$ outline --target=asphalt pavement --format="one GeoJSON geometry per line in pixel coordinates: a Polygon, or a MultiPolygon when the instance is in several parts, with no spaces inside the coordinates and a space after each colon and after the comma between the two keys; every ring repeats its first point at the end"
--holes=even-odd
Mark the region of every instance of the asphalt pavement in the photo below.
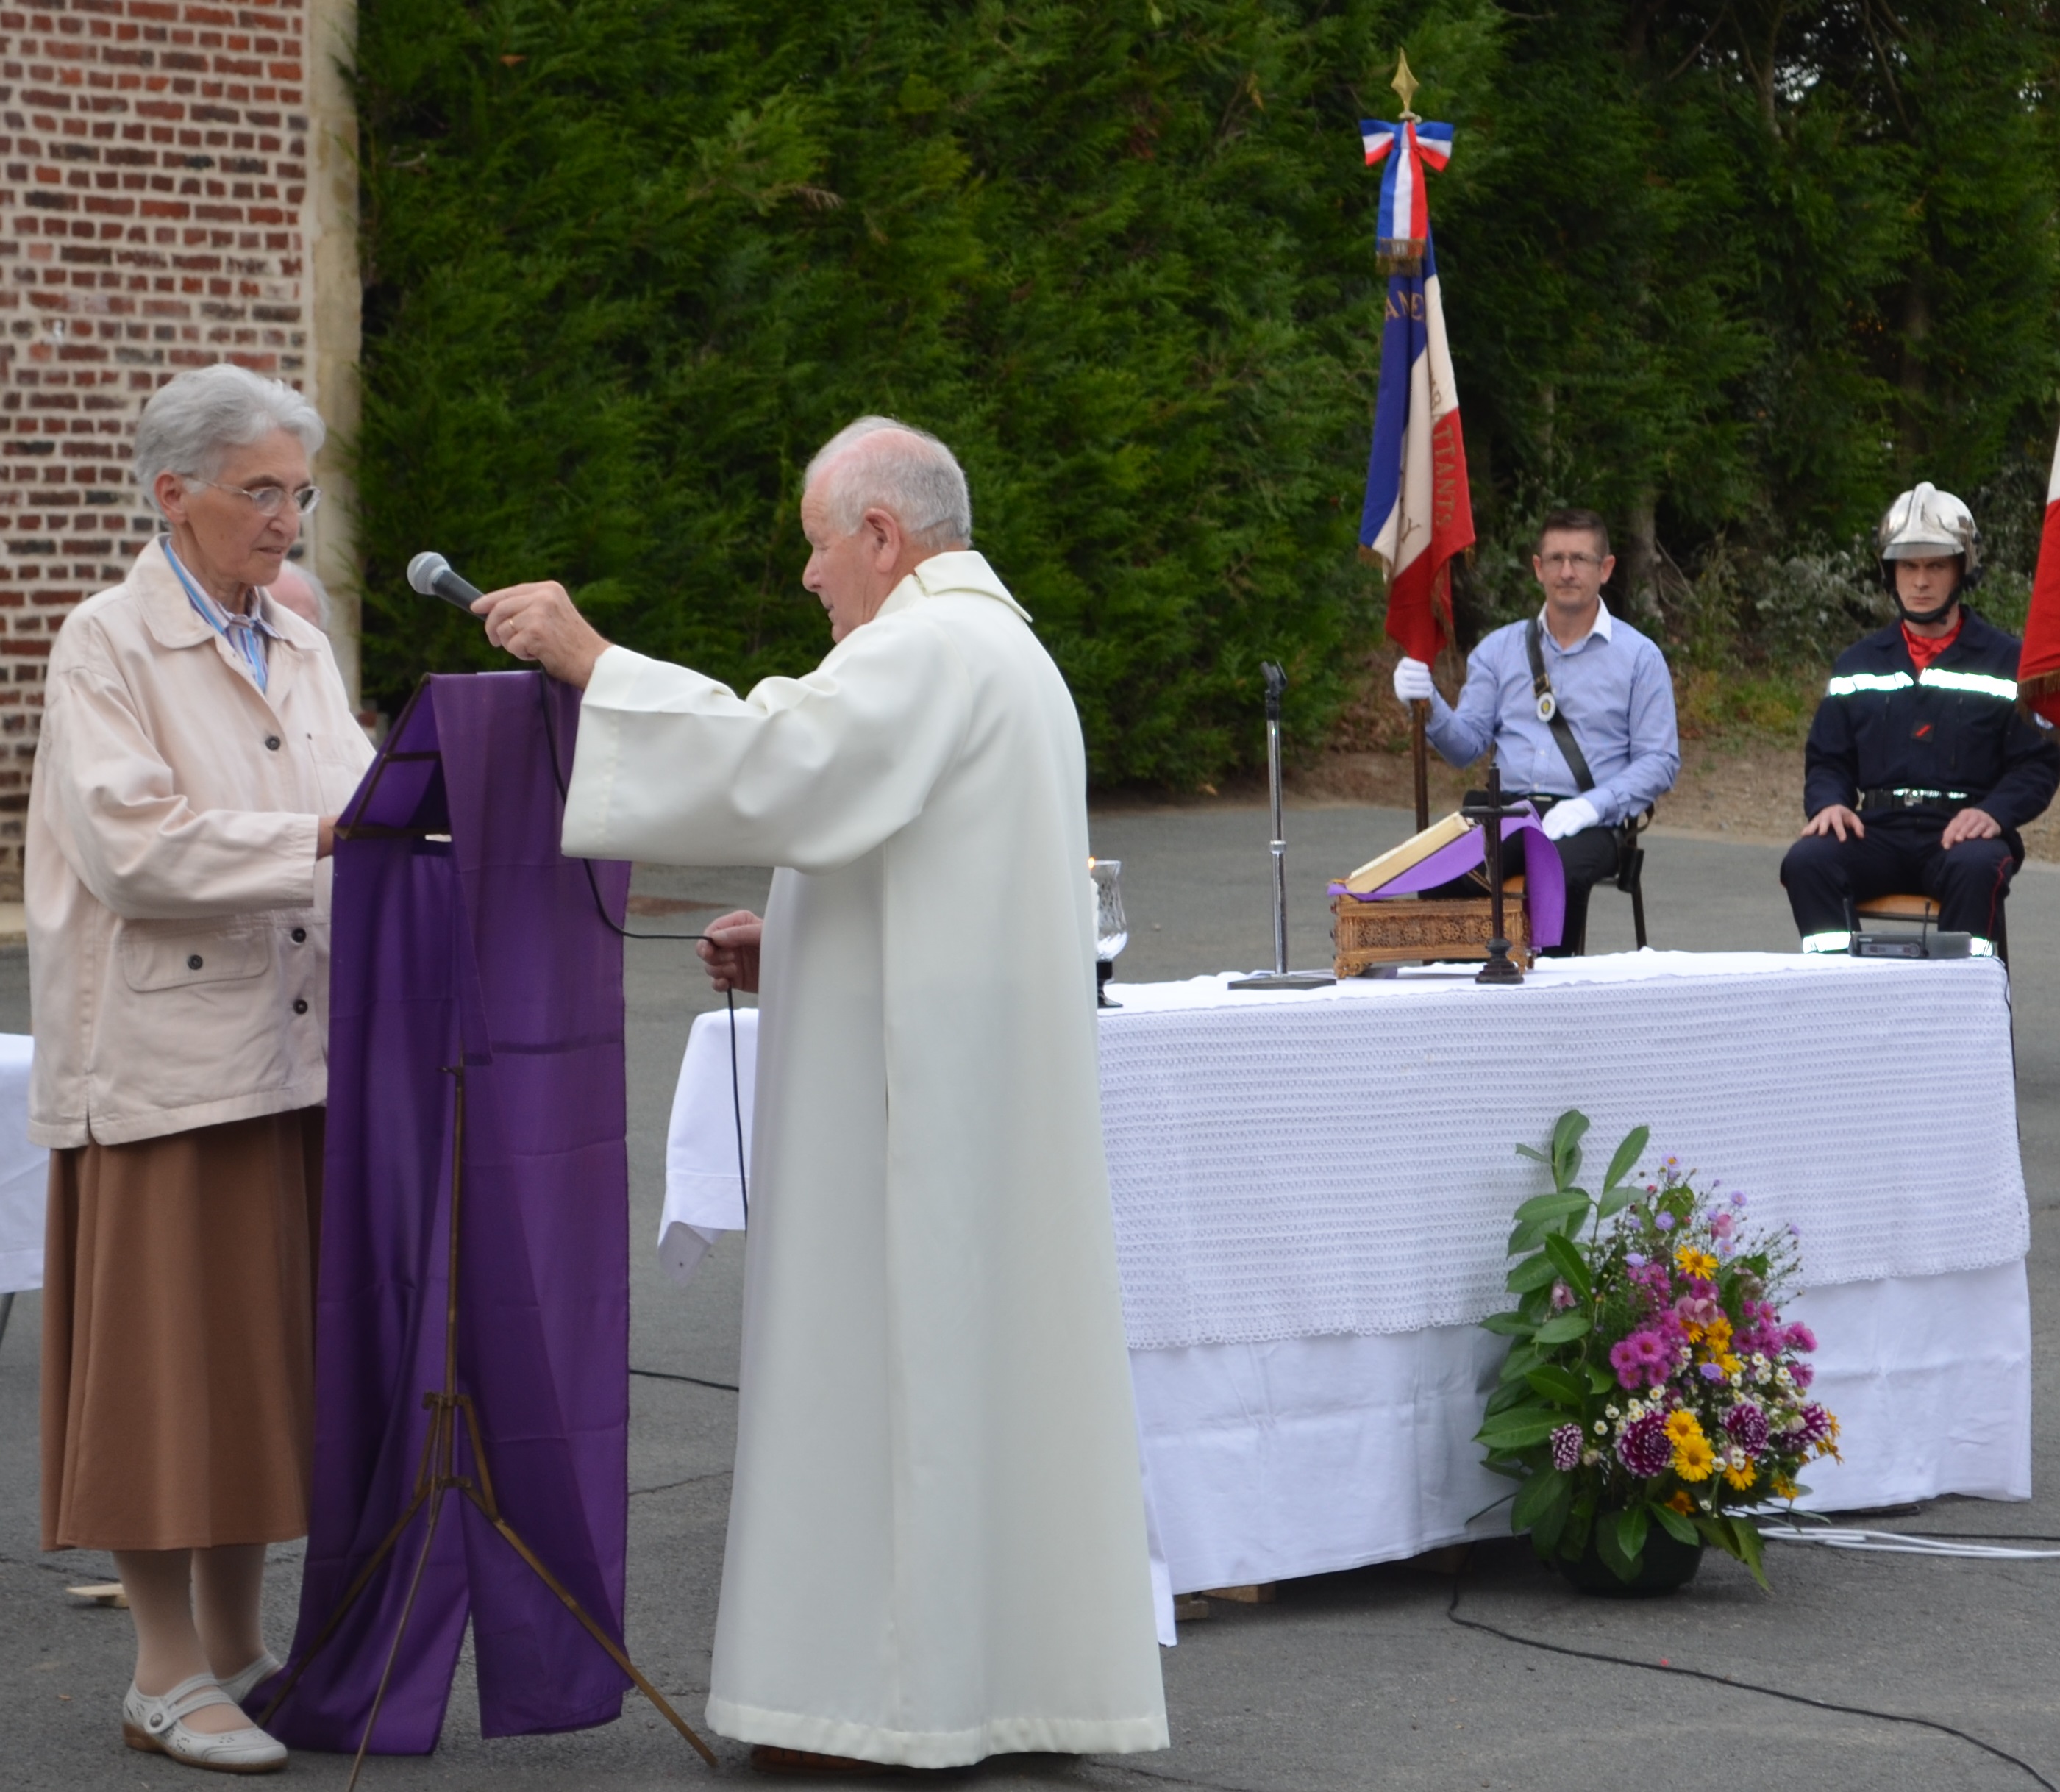
{"type": "MultiPolygon", "coordinates": [[[[980,1787],[1148,1788],[1152,1784],[1282,1792],[1351,1788],[1665,1788],[1678,1792],[1781,1784],[1826,1792],[2060,1785],[2060,1560],[1993,1563],[1795,1550],[1773,1562],[1771,1594],[1719,1558],[1681,1594],[1646,1602],[1575,1596],[1514,1541],[1476,1547],[1456,1575],[1424,1564],[1391,1564],[1283,1585],[1270,1606],[1215,1605],[1164,1657],[1173,1747],[1127,1760],[1012,1757],[951,1778],[980,1787]]],[[[633,1251],[629,1645],[645,1671],[700,1724],[729,1487],[743,1243],[725,1240],[684,1292],[661,1279],[653,1255],[669,1094],[692,1017],[713,1004],[686,944],[649,941],[628,948],[633,1251]]],[[[133,1662],[127,1615],[68,1600],[66,1585],[110,1577],[105,1556],[37,1551],[36,1386],[40,1297],[22,1296],[0,1354],[0,1786],[192,1786],[192,1771],[122,1746],[117,1708],[133,1662]]],[[[1884,1528],[2060,1542],[2060,1431],[2054,1419],[2060,1259],[2060,871],[2029,867],[2011,900],[2020,1122],[2033,1213],[2034,1499],[2022,1505],[1947,1499],[1870,1519],[1884,1528]]],[[[1120,860],[1132,936],[1118,974],[1138,981],[1271,964],[1268,827],[1260,809],[1216,807],[1096,814],[1094,850],[1120,860]]],[[[579,1734],[483,1742],[478,1733],[467,1650],[437,1754],[371,1762],[369,1788],[589,1788],[636,1792],[715,1778],[634,1694],[617,1724],[579,1734]]],[[[1659,832],[1649,836],[1646,884],[1653,944],[1668,948],[1795,949],[1776,873],[1779,848],[1659,832]]],[[[1293,961],[1320,964],[1328,956],[1323,884],[1407,835],[1406,815],[1331,806],[1290,812],[1293,961]]],[[[644,870],[637,887],[664,910],[634,924],[680,932],[763,896],[764,873],[644,870]]],[[[291,1635],[300,1551],[276,1548],[267,1597],[274,1647],[291,1635]]],[[[1928,1040],[1879,1067],[1882,1101],[1924,1101],[1928,1040]]],[[[1629,902],[1607,888],[1595,897],[1591,950],[1631,945],[1629,902]]],[[[0,952],[0,1031],[27,1029],[26,964],[0,952]]],[[[297,1784],[341,1787],[348,1761],[301,1754],[289,1770],[297,1784]]],[[[737,1746],[718,1742],[723,1780],[754,1783],[737,1746]]]]}

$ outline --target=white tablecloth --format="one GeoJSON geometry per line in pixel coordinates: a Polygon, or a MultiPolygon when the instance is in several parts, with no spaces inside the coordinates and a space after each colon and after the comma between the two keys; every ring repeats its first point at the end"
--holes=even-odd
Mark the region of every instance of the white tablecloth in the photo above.
{"type": "MultiPolygon", "coordinates": [[[[1221,979],[1112,989],[1124,1007],[1101,1016],[1104,1104],[1125,1310],[1155,1527],[1176,1588],[1232,1584],[1357,1566],[1507,1528],[1502,1513],[1468,1522],[1507,1487],[1480,1470],[1471,1438],[1502,1346],[1472,1323],[1499,1307],[1510,1210],[1543,1185],[1515,1143],[1540,1143],[1564,1108],[1587,1112],[1597,1171],[1631,1125],[1651,1124],[1654,1150],[1748,1192],[1755,1219],[1798,1225],[1810,1291],[1795,1309],[1818,1328],[1820,1389],[1844,1422],[1846,1463],[1813,1469],[1814,1504],[1846,1510],[1956,1492],[2017,1499],[2030,1495],[2028,1216],[2018,1153],[2006,975],[1994,960],[1902,961],[1649,952],[1541,964],[1520,989],[1486,988],[1448,972],[1356,980],[1318,992],[1230,992],[1221,979]],[[1926,1101],[1898,1101],[1893,1072],[1914,1037],[1928,1043],[1926,1101]]],[[[683,1279],[709,1239],[741,1223],[725,1016],[697,1021],[676,1100],[661,1255],[683,1279]]],[[[755,1060],[756,1013],[739,1012],[739,1066],[755,1060]]]]}
{"type": "Polygon", "coordinates": [[[0,1294],[35,1289],[42,1286],[47,1151],[29,1143],[26,1134],[30,1068],[34,1050],[30,1036],[0,1034],[0,1294]]]}

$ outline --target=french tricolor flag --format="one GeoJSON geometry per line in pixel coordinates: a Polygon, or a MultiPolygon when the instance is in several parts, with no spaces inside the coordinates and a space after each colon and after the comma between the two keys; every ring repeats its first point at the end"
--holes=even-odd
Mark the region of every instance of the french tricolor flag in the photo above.
{"type": "MultiPolygon", "coordinates": [[[[1449,562],[1475,542],[1461,421],[1427,219],[1423,218],[1422,273],[1393,275],[1389,280],[1375,418],[1359,537],[1361,550],[1381,565],[1388,578],[1386,633],[1411,657],[1430,664],[1452,634],[1449,562]]],[[[2060,669],[2060,591],[2054,594],[2055,667],[2060,669]]],[[[2049,509],[2047,549],[2060,581],[2060,551],[2053,548],[2053,513],[2049,509]]]]}
{"type": "Polygon", "coordinates": [[[2047,494],[2040,552],[2019,664],[2018,682],[2020,698],[2049,722],[2060,725],[2060,442],[2057,442],[2047,494]]]}

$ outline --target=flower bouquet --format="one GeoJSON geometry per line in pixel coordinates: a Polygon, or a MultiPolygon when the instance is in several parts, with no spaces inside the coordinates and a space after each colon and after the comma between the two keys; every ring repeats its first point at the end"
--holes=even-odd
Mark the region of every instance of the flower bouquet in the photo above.
{"type": "Polygon", "coordinates": [[[1687,1562],[1686,1579],[1705,1543],[1738,1557],[1765,1586],[1760,1535],[1747,1509],[1802,1493],[1796,1476],[1809,1459],[1836,1453],[1837,1420],[1808,1396],[1815,1340],[1806,1325],[1783,1323],[1778,1305],[1800,1267],[1795,1231],[1749,1229],[1745,1195],[1699,1190],[1670,1156],[1651,1180],[1634,1170],[1650,1132],[1636,1127],[1619,1144],[1598,1196],[1576,1186],[1587,1118],[1573,1110],[1559,1117],[1547,1151],[1517,1147],[1552,1171],[1554,1188],[1516,1208],[1507,1284],[1519,1304],[1482,1323],[1512,1343],[1477,1437],[1491,1469],[1522,1481],[1511,1507],[1512,1530],[1529,1529],[1536,1552],[1579,1580],[1578,1565],[1597,1559],[1623,1585],[1647,1578],[1647,1547],[1687,1562]],[[1655,1525],[1683,1550],[1667,1550],[1654,1535],[1655,1525]]]}

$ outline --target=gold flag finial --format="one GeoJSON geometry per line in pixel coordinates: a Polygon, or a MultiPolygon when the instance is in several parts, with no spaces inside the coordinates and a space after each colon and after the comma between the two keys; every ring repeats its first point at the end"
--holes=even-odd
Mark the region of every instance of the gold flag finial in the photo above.
{"type": "Polygon", "coordinates": [[[1405,121],[1413,121],[1419,116],[1413,110],[1413,98],[1419,84],[1409,70],[1405,50],[1399,54],[1397,70],[1391,86],[1402,100],[1403,110],[1401,115],[1405,121]]]}

